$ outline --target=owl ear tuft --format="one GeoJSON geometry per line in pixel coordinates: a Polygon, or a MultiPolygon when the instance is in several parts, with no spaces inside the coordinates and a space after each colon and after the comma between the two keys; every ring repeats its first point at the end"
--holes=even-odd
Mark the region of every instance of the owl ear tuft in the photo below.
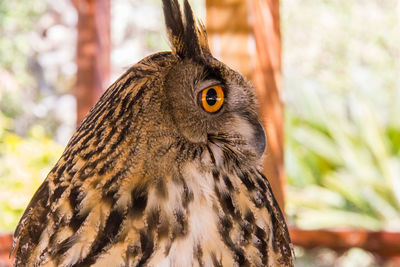
{"type": "Polygon", "coordinates": [[[208,46],[207,35],[204,25],[195,20],[191,7],[187,0],[184,1],[184,17],[183,19],[182,14],[178,0],[163,0],[163,6],[165,21],[170,42],[174,53],[181,58],[190,58],[194,60],[202,60],[205,54],[211,54],[208,46]]]}

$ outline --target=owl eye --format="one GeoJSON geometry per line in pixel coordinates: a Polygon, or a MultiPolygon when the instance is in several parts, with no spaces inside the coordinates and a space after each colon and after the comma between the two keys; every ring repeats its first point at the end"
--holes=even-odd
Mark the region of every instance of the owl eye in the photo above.
{"type": "Polygon", "coordinates": [[[200,93],[200,100],[202,107],[205,111],[210,113],[214,113],[220,110],[223,104],[224,100],[224,94],[223,90],[221,86],[212,86],[202,90],[200,93]]]}

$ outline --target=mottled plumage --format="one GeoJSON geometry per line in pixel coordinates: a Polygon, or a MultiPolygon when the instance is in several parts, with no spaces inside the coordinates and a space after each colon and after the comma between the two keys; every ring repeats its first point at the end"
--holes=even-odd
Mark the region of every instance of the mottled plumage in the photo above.
{"type": "Polygon", "coordinates": [[[260,171],[260,158],[265,148],[265,135],[257,117],[254,88],[242,76],[214,58],[209,51],[204,27],[195,22],[189,4],[185,0],[183,16],[177,0],[163,0],[165,19],[173,51],[151,55],[133,66],[108,89],[76,130],[60,159],[36,193],[27,208],[15,232],[13,248],[15,255],[14,266],[255,266],[292,266],[292,252],[287,227],[267,181],[260,171]],[[206,112],[199,103],[199,93],[211,86],[221,86],[225,98],[221,109],[214,113],[206,112]]]}

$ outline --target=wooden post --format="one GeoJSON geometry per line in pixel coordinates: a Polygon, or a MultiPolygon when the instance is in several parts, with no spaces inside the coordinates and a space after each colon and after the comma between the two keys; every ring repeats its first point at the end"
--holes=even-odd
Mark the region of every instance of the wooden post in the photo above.
{"type": "Polygon", "coordinates": [[[77,123],[79,124],[90,109],[97,101],[104,91],[108,84],[110,69],[110,0],[75,0],[73,1],[78,13],[78,22],[77,29],[78,33],[77,56],[77,83],[75,93],[77,101],[77,123]]]}
{"type": "Polygon", "coordinates": [[[276,198],[282,210],[284,210],[284,193],[283,189],[285,184],[283,148],[284,144],[283,131],[284,119],[283,110],[283,106],[281,98],[282,89],[281,66],[281,42],[280,29],[279,0],[252,0],[253,28],[257,52],[255,73],[253,79],[257,92],[260,104],[260,112],[261,116],[267,136],[268,146],[266,150],[264,165],[264,173],[269,179],[276,198]]]}
{"type": "Polygon", "coordinates": [[[248,15],[247,4],[245,0],[206,0],[207,15],[206,20],[206,24],[210,47],[214,56],[226,64],[233,69],[237,70],[250,79],[252,71],[252,58],[250,49],[249,49],[251,33],[251,27],[248,22],[248,15]]]}
{"type": "Polygon", "coordinates": [[[14,258],[12,254],[12,256],[13,257],[9,258],[11,248],[13,237],[11,234],[0,234],[0,266],[3,267],[11,267],[14,258]]]}

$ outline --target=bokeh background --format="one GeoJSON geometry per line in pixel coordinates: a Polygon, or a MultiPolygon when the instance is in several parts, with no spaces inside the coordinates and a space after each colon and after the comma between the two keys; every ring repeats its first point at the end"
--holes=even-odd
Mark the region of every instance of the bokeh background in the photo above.
{"type": "MultiPolygon", "coordinates": [[[[358,229],[400,233],[400,0],[319,1],[311,0],[280,0],[280,16],[282,43],[283,98],[285,115],[285,209],[290,227],[304,229],[358,229]]],[[[0,233],[11,233],[30,199],[61,154],[76,126],[76,100],[74,94],[77,71],[76,61],[77,11],[69,0],[0,1],[0,233]]],[[[132,64],[151,53],[169,49],[165,32],[160,0],[111,0],[111,83],[132,64]]],[[[395,264],[360,248],[338,251],[325,248],[308,249],[296,247],[296,266],[395,266],[395,264]]],[[[192,5],[198,17],[206,19],[205,1],[192,1],[192,5]]]]}

